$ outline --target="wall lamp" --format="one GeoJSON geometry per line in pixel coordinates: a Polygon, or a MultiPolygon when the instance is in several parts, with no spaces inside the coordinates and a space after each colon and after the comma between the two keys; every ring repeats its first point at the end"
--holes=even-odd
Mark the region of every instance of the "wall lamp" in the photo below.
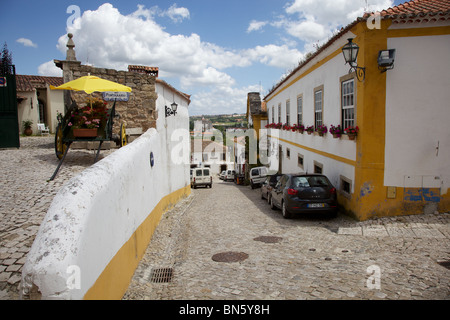
{"type": "Polygon", "coordinates": [[[349,64],[351,68],[350,67],[349,73],[356,71],[356,76],[359,81],[363,81],[365,78],[365,67],[359,67],[356,62],[358,53],[359,51],[359,46],[355,43],[352,42],[353,38],[349,38],[347,43],[342,49],[345,61],[349,64]]]}
{"type": "Polygon", "coordinates": [[[389,49],[387,50],[383,50],[379,51],[378,58],[378,68],[381,72],[381,73],[385,72],[394,68],[395,53],[395,49],[389,49]]]}
{"type": "Polygon", "coordinates": [[[165,107],[165,116],[168,117],[171,115],[174,115],[175,117],[178,105],[174,102],[171,104],[171,108],[170,108],[166,106],[165,107]]]}

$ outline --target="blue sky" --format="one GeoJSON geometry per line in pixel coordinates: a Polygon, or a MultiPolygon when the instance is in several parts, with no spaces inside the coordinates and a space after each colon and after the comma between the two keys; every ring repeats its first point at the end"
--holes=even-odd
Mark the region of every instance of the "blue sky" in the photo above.
{"type": "Polygon", "coordinates": [[[314,45],[326,42],[333,32],[348,24],[363,13],[365,7],[370,11],[378,11],[404,2],[397,0],[186,0],[171,1],[154,0],[109,1],[81,0],[60,1],[2,0],[0,15],[3,27],[0,32],[0,45],[6,42],[11,53],[18,74],[60,76],[61,72],[54,67],[53,59],[65,59],[67,32],[73,32],[77,58],[84,64],[88,63],[98,67],[126,70],[128,63],[160,67],[160,77],[180,90],[191,95],[190,115],[211,114],[242,113],[246,112],[246,97],[248,92],[259,91],[263,97],[282,76],[295,67],[305,54],[314,50],[314,45]]]}

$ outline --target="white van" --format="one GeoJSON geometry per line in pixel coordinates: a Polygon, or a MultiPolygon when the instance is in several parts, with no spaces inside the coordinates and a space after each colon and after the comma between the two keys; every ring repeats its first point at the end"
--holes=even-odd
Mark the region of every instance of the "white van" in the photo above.
{"type": "Polygon", "coordinates": [[[231,170],[229,168],[226,172],[226,174],[224,178],[225,181],[234,181],[235,175],[235,170],[231,170]]]}
{"type": "Polygon", "coordinates": [[[194,189],[198,186],[201,186],[212,187],[212,176],[209,168],[196,168],[192,169],[192,176],[191,185],[194,189]]]}
{"type": "Polygon", "coordinates": [[[261,186],[264,182],[268,174],[268,168],[266,167],[255,167],[250,170],[250,184],[252,189],[253,189],[258,186],[261,186]]]}

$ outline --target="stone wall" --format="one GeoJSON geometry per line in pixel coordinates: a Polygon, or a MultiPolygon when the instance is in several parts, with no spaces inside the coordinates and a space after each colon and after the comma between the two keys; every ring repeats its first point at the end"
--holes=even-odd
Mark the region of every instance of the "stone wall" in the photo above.
{"type": "MultiPolygon", "coordinates": [[[[133,88],[128,102],[116,101],[116,114],[121,117],[114,119],[113,133],[118,133],[122,122],[126,128],[142,128],[142,132],[146,131],[150,128],[156,128],[157,113],[156,108],[156,101],[157,97],[156,88],[156,79],[153,75],[127,71],[119,71],[112,69],[98,68],[85,65],[72,65],[71,70],[74,79],[90,74],[104,79],[116,82],[133,88]]],[[[89,96],[84,92],[78,92],[72,91],[72,98],[76,101],[78,105],[84,105],[89,96]]],[[[94,92],[91,97],[102,97],[102,93],[94,92]]],[[[112,106],[113,102],[108,103],[112,106]]]]}

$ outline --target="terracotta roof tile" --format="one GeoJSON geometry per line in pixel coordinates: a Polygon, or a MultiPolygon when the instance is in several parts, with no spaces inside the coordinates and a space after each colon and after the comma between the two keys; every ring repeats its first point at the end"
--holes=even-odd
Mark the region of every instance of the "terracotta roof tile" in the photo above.
{"type": "Polygon", "coordinates": [[[382,11],[381,14],[384,17],[390,16],[405,15],[415,15],[438,14],[448,14],[450,11],[450,0],[413,0],[388,9],[382,11]]]}
{"type": "Polygon", "coordinates": [[[16,81],[17,91],[32,91],[36,88],[46,88],[46,84],[57,86],[64,84],[62,77],[50,77],[44,76],[24,75],[20,75],[16,74],[16,81]]]}

